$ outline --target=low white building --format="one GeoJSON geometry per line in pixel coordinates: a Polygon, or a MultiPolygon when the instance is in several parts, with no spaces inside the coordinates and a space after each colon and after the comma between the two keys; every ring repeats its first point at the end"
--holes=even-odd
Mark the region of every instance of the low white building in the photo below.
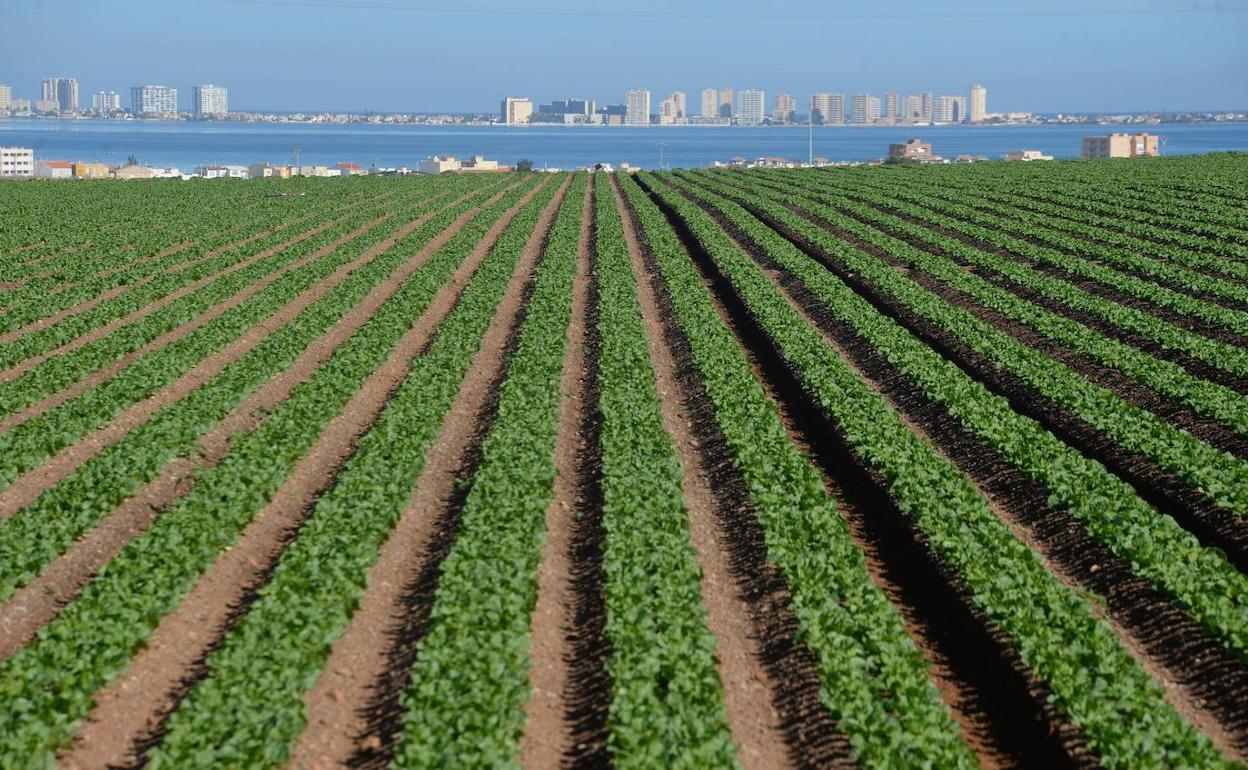
{"type": "Polygon", "coordinates": [[[483,155],[474,155],[468,160],[461,162],[461,169],[468,171],[499,171],[499,165],[496,160],[487,160],[483,155]]]}
{"type": "Polygon", "coordinates": [[[460,170],[462,166],[459,160],[452,156],[446,155],[432,156],[421,161],[418,167],[419,173],[428,174],[435,174],[460,170]]]}
{"type": "Polygon", "coordinates": [[[28,177],[33,175],[35,163],[33,149],[16,147],[0,147],[0,177],[28,177]]]}
{"type": "Polygon", "coordinates": [[[63,160],[37,160],[34,165],[34,172],[36,177],[46,179],[69,179],[73,178],[73,165],[71,161],[63,160]]]}

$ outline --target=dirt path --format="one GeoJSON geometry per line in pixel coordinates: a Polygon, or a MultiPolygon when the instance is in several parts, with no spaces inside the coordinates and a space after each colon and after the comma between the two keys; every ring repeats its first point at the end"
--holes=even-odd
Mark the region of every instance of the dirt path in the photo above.
{"type": "Polygon", "coordinates": [[[719,676],[722,681],[729,724],[738,749],[737,758],[745,770],[764,770],[793,767],[781,727],[779,714],[773,706],[778,688],[763,665],[764,645],[750,633],[752,613],[732,573],[730,548],[717,511],[726,503],[716,497],[692,428],[695,420],[683,404],[675,359],[664,341],[665,332],[657,299],[638,240],[635,225],[618,189],[618,180],[613,179],[612,190],[620,215],[638,289],[662,411],[663,425],[677,446],[684,471],[681,484],[689,521],[690,533],[702,574],[701,595],[708,612],[707,625],[716,638],[719,676]]]}
{"type": "Polygon", "coordinates": [[[555,459],[557,473],[552,500],[546,515],[546,535],[538,571],[538,593],[530,630],[529,677],[533,693],[526,705],[525,731],[520,747],[520,765],[530,769],[558,767],[570,748],[571,730],[566,717],[567,708],[562,696],[568,683],[568,660],[572,654],[566,635],[570,625],[572,533],[579,504],[578,465],[584,439],[581,429],[585,416],[583,381],[586,377],[585,342],[589,298],[591,233],[593,220],[592,183],[586,186],[582,207],[582,218],[567,347],[560,387],[562,395],[555,459]]]}
{"type": "MultiPolygon", "coordinates": [[[[396,641],[407,636],[401,632],[414,620],[411,614],[428,615],[405,604],[408,589],[428,569],[443,512],[455,490],[457,478],[473,441],[483,440],[477,421],[504,363],[503,351],[524,302],[524,291],[541,256],[543,244],[569,183],[568,179],[543,212],[524,249],[515,272],[457,394],[456,400],[443,421],[441,433],[428,451],[425,466],[412,492],[411,500],[384,545],[368,576],[368,587],[350,623],[334,645],[320,678],[305,696],[307,725],[294,747],[288,769],[345,768],[362,749],[380,750],[393,744],[393,737],[374,732],[379,684],[393,677],[401,690],[409,675],[408,669],[394,671],[396,641]]],[[[457,297],[505,227],[501,221],[436,299],[440,316],[450,312],[457,297]]]]}
{"type": "MultiPolygon", "coordinates": [[[[10,656],[56,615],[113,555],[130,539],[144,531],[154,519],[193,488],[198,470],[217,465],[228,451],[230,438],[255,429],[264,414],[285,399],[296,385],[306,379],[332,356],[333,351],[362,327],[375,312],[397,292],[407,278],[427,262],[481,207],[477,207],[463,214],[431,240],[307,348],[294,362],[259,388],[200,439],[198,451],[190,457],[179,457],[168,464],[157,477],[119,506],[47,568],[45,572],[0,605],[0,661],[10,656]]],[[[336,274],[308,294],[313,302],[341,280],[336,274]]],[[[390,248],[400,235],[396,234],[369,250],[379,254],[390,248]]],[[[417,228],[437,214],[432,212],[417,219],[412,226],[417,228]]],[[[366,252],[357,262],[362,263],[372,257],[366,252]]],[[[471,193],[447,205],[455,206],[471,193]]]]}
{"type": "MultiPolygon", "coordinates": [[[[386,361],[372,373],[342,412],[328,426],[264,509],[259,512],[232,547],[221,553],[174,612],[164,617],[144,648],[121,675],[97,694],[95,707],[77,735],[74,746],[61,758],[67,768],[102,768],[134,761],[135,748],[158,731],[196,678],[204,673],[207,655],[220,642],[250,593],[270,574],[284,548],[314,507],[316,498],[332,484],[341,467],[409,371],[411,361],[426,346],[441,319],[432,305],[401,339],[386,361]]],[[[537,192],[531,189],[508,213],[513,214],[537,192]]],[[[502,229],[492,229],[484,239],[496,239],[502,229]]]]}

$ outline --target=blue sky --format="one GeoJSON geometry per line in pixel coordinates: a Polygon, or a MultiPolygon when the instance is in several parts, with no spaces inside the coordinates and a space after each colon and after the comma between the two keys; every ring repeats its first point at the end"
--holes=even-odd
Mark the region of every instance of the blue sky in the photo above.
{"type": "Polygon", "coordinates": [[[525,95],[541,101],[568,95],[619,103],[628,88],[649,88],[656,99],[671,90],[686,90],[696,111],[697,92],[706,87],[763,88],[771,105],[775,91],[794,92],[801,106],[811,90],[963,93],[976,81],[988,86],[989,110],[1087,111],[1248,108],[1248,1],[1225,0],[1220,5],[1240,12],[1151,13],[1147,11],[1211,8],[1212,0],[1035,0],[1031,2],[887,0],[880,2],[632,0],[431,0],[0,0],[0,83],[13,85],[15,96],[35,98],[43,76],[77,76],[85,102],[95,90],[118,90],[128,104],[128,86],[144,82],[177,85],[185,108],[192,83],[212,82],[229,86],[233,110],[272,110],[492,111],[504,95],[525,95]],[[594,15],[622,7],[634,15],[594,15]],[[448,7],[477,9],[466,14],[438,11],[448,7]]]}

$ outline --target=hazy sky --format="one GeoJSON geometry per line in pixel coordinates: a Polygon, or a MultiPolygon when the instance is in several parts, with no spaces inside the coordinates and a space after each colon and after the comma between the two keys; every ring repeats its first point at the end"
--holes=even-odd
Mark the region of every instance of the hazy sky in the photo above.
{"type": "Polygon", "coordinates": [[[702,87],[763,88],[770,109],[775,91],[794,92],[802,108],[811,90],[963,93],[976,81],[988,86],[989,110],[1075,111],[1177,109],[1248,109],[1248,1],[1172,0],[910,0],[860,1],[776,0],[772,2],[669,0],[348,0],[0,0],[0,83],[11,84],[17,97],[37,98],[40,79],[55,75],[78,77],[83,102],[96,90],[118,90],[128,107],[130,85],[160,82],[178,87],[181,107],[188,107],[191,84],[210,82],[229,86],[232,110],[494,111],[502,95],[525,95],[540,101],[571,95],[618,103],[628,88],[649,88],[654,100],[674,89],[688,91],[693,112],[702,87]],[[1191,12],[1217,6],[1234,12],[1191,12]]]}

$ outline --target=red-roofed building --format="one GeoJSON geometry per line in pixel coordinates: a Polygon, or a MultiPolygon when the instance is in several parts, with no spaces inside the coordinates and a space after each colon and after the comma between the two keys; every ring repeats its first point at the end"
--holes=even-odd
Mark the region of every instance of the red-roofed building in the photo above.
{"type": "Polygon", "coordinates": [[[341,162],[334,167],[339,171],[339,176],[361,175],[365,175],[369,172],[364,168],[353,162],[341,162]]]}
{"type": "Polygon", "coordinates": [[[34,168],[36,177],[50,179],[69,179],[73,177],[73,166],[72,162],[64,160],[36,160],[34,168]]]}

